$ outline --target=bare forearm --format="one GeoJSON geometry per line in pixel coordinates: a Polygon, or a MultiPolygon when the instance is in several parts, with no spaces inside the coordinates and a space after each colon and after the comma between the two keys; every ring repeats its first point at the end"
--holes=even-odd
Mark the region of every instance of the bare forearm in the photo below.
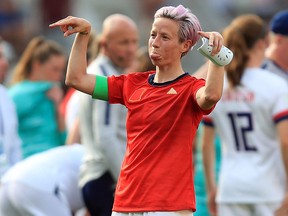
{"type": "Polygon", "coordinates": [[[202,109],[207,110],[213,107],[220,99],[222,95],[224,78],[224,68],[215,65],[211,62],[209,62],[208,72],[207,73],[206,82],[205,86],[198,90],[196,94],[197,103],[202,109]]]}
{"type": "Polygon", "coordinates": [[[87,64],[86,55],[88,42],[89,38],[89,34],[85,35],[81,34],[78,33],[74,41],[69,58],[66,77],[65,83],[69,86],[70,86],[79,90],[82,91],[81,86],[81,80],[86,74],[87,64]]]}
{"type": "Polygon", "coordinates": [[[206,83],[205,94],[208,98],[211,98],[215,100],[213,101],[217,101],[221,98],[223,89],[224,71],[224,67],[222,67],[218,66],[211,62],[209,62],[208,71],[206,79],[206,83]]]}

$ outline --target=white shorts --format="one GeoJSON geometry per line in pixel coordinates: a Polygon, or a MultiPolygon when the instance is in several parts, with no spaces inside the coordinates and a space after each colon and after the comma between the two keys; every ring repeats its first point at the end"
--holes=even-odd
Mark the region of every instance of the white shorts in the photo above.
{"type": "Polygon", "coordinates": [[[227,215],[240,216],[274,216],[275,214],[276,209],[280,207],[281,203],[268,203],[248,204],[226,204],[219,203],[217,206],[218,211],[218,215],[223,216],[227,215]]]}
{"type": "Polygon", "coordinates": [[[112,216],[193,216],[193,212],[188,210],[182,210],[184,211],[167,212],[143,212],[129,213],[113,212],[112,211],[112,216]]]}

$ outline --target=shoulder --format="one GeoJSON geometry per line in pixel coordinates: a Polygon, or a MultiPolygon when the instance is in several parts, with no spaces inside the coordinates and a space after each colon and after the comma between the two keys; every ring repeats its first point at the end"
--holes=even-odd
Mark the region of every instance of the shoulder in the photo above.
{"type": "Polygon", "coordinates": [[[203,78],[199,78],[189,74],[188,73],[187,78],[194,81],[202,81],[200,82],[204,81],[205,83],[205,79],[203,78]]]}
{"type": "Polygon", "coordinates": [[[260,69],[262,74],[263,74],[263,82],[269,86],[280,88],[281,86],[286,87],[288,88],[288,84],[285,79],[281,77],[276,74],[275,74],[271,71],[263,69],[260,69]]]}
{"type": "Polygon", "coordinates": [[[128,78],[129,77],[137,77],[135,78],[140,77],[138,78],[143,77],[145,77],[143,78],[148,77],[151,75],[156,73],[156,71],[147,71],[145,72],[134,72],[126,74],[128,78]]]}
{"type": "Polygon", "coordinates": [[[54,83],[47,81],[39,81],[35,82],[27,81],[24,81],[17,83],[9,88],[9,92],[16,93],[24,93],[39,92],[46,91],[50,89],[50,88],[54,86],[54,83]]]}
{"type": "Polygon", "coordinates": [[[249,72],[243,77],[243,83],[251,89],[254,89],[254,91],[261,92],[267,96],[271,97],[273,96],[278,97],[280,93],[281,94],[284,93],[288,93],[288,85],[287,81],[283,78],[277,75],[272,72],[265,69],[257,68],[259,69],[252,69],[245,72],[249,72]]]}
{"type": "Polygon", "coordinates": [[[245,73],[245,80],[248,81],[252,82],[252,81],[256,84],[258,84],[264,86],[264,85],[269,86],[273,86],[282,85],[286,86],[288,85],[286,81],[281,77],[268,70],[260,68],[256,68],[258,69],[250,69],[246,71],[248,73],[245,73]]]}
{"type": "Polygon", "coordinates": [[[147,81],[149,77],[150,76],[156,73],[154,72],[156,71],[149,71],[145,72],[134,72],[126,74],[121,75],[119,76],[115,76],[117,77],[124,80],[132,82],[136,82],[147,81]]]}
{"type": "Polygon", "coordinates": [[[155,74],[157,72],[155,71],[148,71],[144,72],[135,72],[131,73],[130,72],[131,76],[138,78],[146,78],[150,77],[150,76],[155,74]]]}
{"type": "Polygon", "coordinates": [[[203,85],[203,87],[206,83],[206,80],[203,78],[198,78],[192,75],[189,74],[182,80],[188,82],[193,86],[196,85],[203,85]]]}

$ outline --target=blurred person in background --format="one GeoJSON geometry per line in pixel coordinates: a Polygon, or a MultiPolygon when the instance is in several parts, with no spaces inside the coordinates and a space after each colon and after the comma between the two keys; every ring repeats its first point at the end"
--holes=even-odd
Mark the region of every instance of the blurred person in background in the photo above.
{"type": "Polygon", "coordinates": [[[282,77],[288,81],[288,25],[288,10],[283,10],[275,14],[270,22],[270,42],[265,54],[266,58],[264,62],[262,67],[282,77]]]}
{"type": "Polygon", "coordinates": [[[288,86],[285,80],[260,67],[268,44],[268,29],[265,21],[258,16],[248,14],[237,17],[223,30],[224,44],[234,52],[234,57],[231,63],[225,67],[227,78],[222,97],[213,111],[209,116],[204,117],[204,136],[209,137],[203,144],[203,156],[210,211],[211,215],[256,216],[282,216],[287,215],[288,203],[287,191],[288,157],[288,86]],[[215,182],[214,161],[214,142],[215,131],[219,134],[221,140],[222,156],[218,187],[215,182]]]}
{"type": "MultiPolygon", "coordinates": [[[[196,199],[197,200],[196,204],[196,208],[197,210],[194,214],[194,216],[210,216],[210,214],[208,206],[208,199],[206,187],[206,180],[204,171],[203,158],[203,151],[205,151],[205,149],[203,149],[203,143],[208,141],[206,140],[211,138],[205,135],[203,129],[203,123],[200,123],[199,127],[198,127],[196,139],[194,145],[194,171],[195,169],[194,179],[196,199]]],[[[214,169],[216,182],[218,182],[218,178],[220,169],[221,159],[221,142],[219,137],[220,136],[212,137],[212,141],[212,142],[214,146],[215,156],[214,154],[215,165],[214,169]]]]}
{"type": "Polygon", "coordinates": [[[0,55],[1,53],[0,58],[0,84],[2,84],[3,85],[8,74],[9,64],[9,62],[5,54],[4,49],[4,42],[2,38],[0,36],[0,55]]]}
{"type": "Polygon", "coordinates": [[[1,180],[0,201],[0,216],[25,216],[29,215],[38,216],[71,216],[73,212],[83,207],[84,205],[81,193],[81,190],[78,185],[79,173],[80,166],[84,152],[83,146],[78,144],[56,147],[33,155],[19,162],[8,171],[4,175],[1,180]]]}
{"type": "Polygon", "coordinates": [[[25,27],[24,22],[24,14],[22,8],[19,6],[18,1],[5,0],[1,0],[0,3],[0,34],[2,38],[10,44],[12,44],[15,49],[17,57],[21,52],[23,48],[23,44],[26,42],[28,34],[30,34],[29,29],[30,31],[32,26],[25,27]]]}
{"type": "Polygon", "coordinates": [[[62,47],[58,44],[56,42],[45,39],[44,37],[39,36],[32,39],[27,46],[15,68],[11,80],[12,84],[9,90],[9,94],[16,106],[16,109],[19,122],[19,134],[22,140],[22,153],[24,158],[36,153],[65,144],[66,132],[63,119],[59,113],[59,105],[63,96],[63,90],[61,86],[66,66],[66,57],[62,47]]]}
{"type": "Polygon", "coordinates": [[[18,132],[18,120],[16,111],[14,103],[10,97],[6,88],[3,84],[8,72],[9,64],[7,59],[5,56],[3,48],[3,42],[0,37],[0,177],[12,166],[17,162],[22,159],[21,148],[21,141],[18,132]]]}
{"type": "MultiPolygon", "coordinates": [[[[214,170],[216,183],[218,182],[221,160],[221,141],[218,135],[214,137],[209,137],[204,134],[205,130],[203,130],[203,124],[202,121],[199,125],[194,142],[194,171],[195,169],[194,179],[196,199],[197,199],[196,206],[197,211],[194,214],[194,216],[210,216],[208,205],[208,199],[206,185],[206,179],[204,170],[203,157],[203,151],[207,151],[203,147],[203,143],[208,142],[213,143],[214,147],[215,155],[210,155],[213,156],[215,161],[215,165],[214,170]]],[[[206,79],[208,70],[208,61],[206,61],[193,75],[200,78],[206,79]]]]}
{"type": "Polygon", "coordinates": [[[127,68],[125,69],[126,73],[135,72],[144,72],[149,71],[156,70],[156,68],[153,64],[149,56],[149,54],[148,47],[146,46],[141,46],[143,47],[139,47],[136,54],[135,59],[131,65],[127,68]]]}
{"type": "MultiPolygon", "coordinates": [[[[269,45],[265,53],[265,59],[263,65],[262,63],[262,68],[266,69],[288,81],[288,51],[287,53],[288,45],[288,9],[282,10],[274,14],[274,15],[270,21],[269,30],[269,45]]],[[[279,216],[288,214],[288,210],[286,210],[288,207],[288,203],[286,203],[286,206],[284,205],[277,211],[279,216]]],[[[288,201],[286,198],[286,202],[288,201]]]]}

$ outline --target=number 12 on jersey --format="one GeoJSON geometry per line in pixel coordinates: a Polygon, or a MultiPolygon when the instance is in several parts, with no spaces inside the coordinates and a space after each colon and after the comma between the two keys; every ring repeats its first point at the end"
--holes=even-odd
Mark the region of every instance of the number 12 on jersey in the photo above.
{"type": "Polygon", "coordinates": [[[257,151],[257,147],[250,145],[247,141],[247,135],[251,132],[253,131],[253,127],[252,114],[248,112],[232,112],[227,114],[230,121],[232,128],[235,143],[237,152],[238,151],[257,151]]]}

